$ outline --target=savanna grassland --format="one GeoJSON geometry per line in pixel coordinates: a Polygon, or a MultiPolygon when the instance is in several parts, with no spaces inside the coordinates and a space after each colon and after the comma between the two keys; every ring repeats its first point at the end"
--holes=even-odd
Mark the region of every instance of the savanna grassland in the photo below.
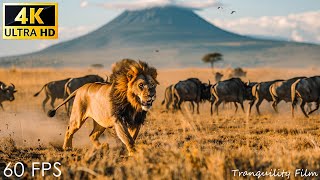
{"type": "MultiPolygon", "coordinates": [[[[61,147],[68,120],[67,116],[63,108],[58,111],[58,115],[50,120],[42,110],[41,105],[44,98],[44,92],[38,97],[32,97],[45,83],[54,80],[91,74],[98,74],[104,77],[111,72],[105,70],[83,69],[0,69],[0,80],[8,84],[11,82],[15,84],[18,91],[13,102],[3,102],[5,111],[0,111],[0,173],[4,169],[7,163],[23,162],[27,168],[24,177],[31,178],[31,163],[36,161],[43,162],[61,162],[62,179],[205,179],[227,179],[240,178],[233,174],[232,170],[247,171],[271,171],[275,169],[280,172],[284,171],[291,172],[290,179],[296,178],[294,174],[296,169],[306,169],[320,173],[320,116],[317,112],[307,120],[298,109],[295,118],[291,118],[290,105],[283,102],[279,104],[279,114],[275,114],[268,103],[264,101],[261,107],[262,116],[257,116],[255,109],[249,119],[241,110],[236,114],[230,105],[226,104],[224,108],[220,107],[220,116],[210,116],[210,106],[208,102],[201,104],[200,115],[192,114],[188,104],[184,104],[182,112],[167,111],[161,104],[165,87],[180,80],[190,77],[197,77],[205,82],[214,80],[209,69],[183,69],[159,70],[159,80],[160,84],[157,89],[157,99],[152,110],[148,114],[147,119],[137,139],[137,152],[133,157],[128,157],[125,147],[116,137],[113,129],[106,132],[100,139],[105,145],[99,149],[93,149],[88,136],[92,127],[92,122],[88,121],[74,137],[74,150],[66,152],[62,151],[61,147]]],[[[290,78],[296,76],[309,76],[319,74],[319,70],[315,68],[299,69],[288,69],[255,68],[247,69],[248,73],[244,80],[259,81],[290,78]]],[[[46,174],[47,179],[55,179],[51,171],[46,174]]],[[[42,179],[38,171],[36,179],[42,179]]],[[[245,102],[246,112],[249,102],[245,102]]],[[[280,177],[270,177],[275,180],[280,177]]],[[[49,110],[49,102],[46,109],[49,110]]]]}

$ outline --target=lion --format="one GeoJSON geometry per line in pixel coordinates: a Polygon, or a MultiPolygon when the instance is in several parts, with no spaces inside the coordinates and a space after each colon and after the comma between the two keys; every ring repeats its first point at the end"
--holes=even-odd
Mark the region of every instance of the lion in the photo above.
{"type": "Polygon", "coordinates": [[[118,138],[125,144],[130,156],[135,152],[135,141],[138,135],[140,129],[146,118],[147,111],[152,107],[152,105],[156,98],[156,86],[160,83],[156,80],[157,76],[157,71],[154,67],[150,67],[147,63],[140,61],[139,62],[129,59],[124,59],[113,65],[110,83],[90,83],[83,86],[75,91],[66,99],[56,107],[48,112],[48,117],[53,117],[58,109],[74,97],[74,103],[71,113],[69,125],[67,128],[64,140],[63,149],[66,150],[72,149],[72,140],[73,136],[81,127],[88,118],[93,119],[94,125],[93,129],[89,136],[96,149],[101,145],[98,139],[100,135],[104,132],[106,128],[110,128],[114,127],[118,138]]]}

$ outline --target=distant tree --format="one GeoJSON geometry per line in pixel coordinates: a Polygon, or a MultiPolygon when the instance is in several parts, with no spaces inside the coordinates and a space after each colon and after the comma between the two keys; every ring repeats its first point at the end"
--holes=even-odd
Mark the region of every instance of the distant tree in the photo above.
{"type": "Polygon", "coordinates": [[[214,63],[219,62],[217,61],[221,61],[223,60],[222,57],[223,55],[219,53],[215,52],[216,53],[210,53],[205,55],[202,59],[203,62],[206,63],[210,63],[211,65],[212,72],[214,72],[214,63]]]}

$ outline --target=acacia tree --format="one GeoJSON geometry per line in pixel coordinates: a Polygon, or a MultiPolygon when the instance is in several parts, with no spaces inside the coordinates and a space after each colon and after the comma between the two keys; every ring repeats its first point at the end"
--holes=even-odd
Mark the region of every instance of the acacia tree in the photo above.
{"type": "Polygon", "coordinates": [[[214,72],[214,63],[219,62],[217,61],[221,61],[223,60],[222,57],[223,55],[219,53],[215,52],[216,53],[210,53],[205,55],[202,59],[203,62],[206,63],[210,63],[211,65],[212,72],[214,72]]]}

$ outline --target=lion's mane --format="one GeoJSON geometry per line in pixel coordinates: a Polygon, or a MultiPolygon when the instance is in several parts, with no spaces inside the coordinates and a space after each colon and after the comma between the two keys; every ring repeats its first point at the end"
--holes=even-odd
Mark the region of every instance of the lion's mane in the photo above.
{"type": "Polygon", "coordinates": [[[130,59],[123,59],[113,65],[112,69],[112,73],[110,77],[111,79],[112,85],[110,94],[110,98],[112,106],[112,114],[118,119],[130,126],[136,126],[142,124],[144,121],[146,116],[146,112],[141,110],[140,105],[136,98],[132,96],[128,92],[130,87],[129,83],[133,83],[139,75],[149,75],[158,83],[156,79],[157,75],[157,71],[155,68],[151,67],[146,63],[141,61],[138,62],[134,60],[130,59]]]}

